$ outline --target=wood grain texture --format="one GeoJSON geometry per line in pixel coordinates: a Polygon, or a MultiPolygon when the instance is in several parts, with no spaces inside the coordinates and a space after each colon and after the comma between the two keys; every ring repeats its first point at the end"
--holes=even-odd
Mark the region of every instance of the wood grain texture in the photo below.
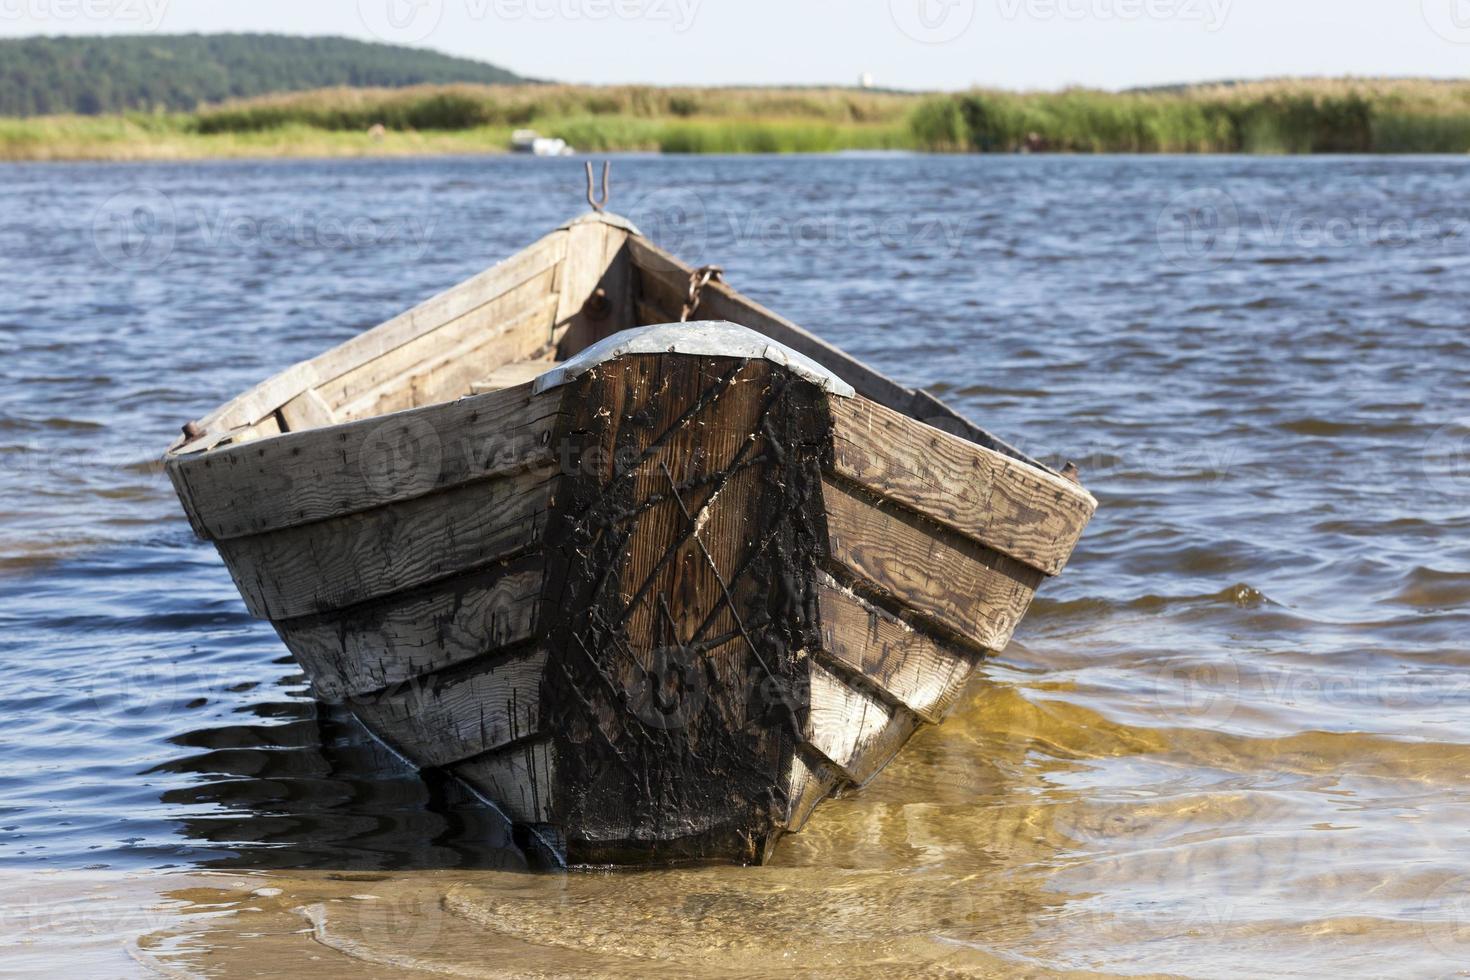
{"type": "Polygon", "coordinates": [[[562,335],[560,346],[562,356],[566,357],[632,323],[632,301],[629,283],[629,263],[625,250],[629,235],[627,231],[594,215],[568,225],[566,256],[556,285],[559,301],[554,323],[562,335]],[[600,310],[587,302],[599,288],[603,291],[605,302],[600,310]]]}
{"type": "Polygon", "coordinates": [[[832,561],[873,589],[892,597],[896,603],[987,650],[1002,650],[1024,614],[1043,573],[968,540],[893,504],[886,504],[834,479],[823,481],[832,561]]]}
{"type": "Polygon", "coordinates": [[[554,366],[554,362],[544,359],[535,359],[512,362],[492,370],[482,378],[471,383],[471,394],[480,394],[507,389],[530,383],[554,366]]]}
{"type": "Polygon", "coordinates": [[[549,349],[557,297],[544,291],[552,273],[548,272],[543,280],[526,284],[526,292],[504,297],[477,311],[458,339],[436,333],[423,339],[435,342],[432,350],[388,354],[369,366],[382,373],[378,384],[356,390],[338,400],[336,412],[340,420],[355,420],[454,399],[468,394],[471,381],[509,361],[525,359],[549,349]]]}
{"type": "Polygon", "coordinates": [[[359,513],[258,535],[215,542],[252,615],[277,621],[339,609],[477,568],[540,545],[556,469],[545,466],[499,479],[465,484],[442,492],[359,513]]]}
{"type": "Polygon", "coordinates": [[[538,626],[539,597],[543,581],[543,563],[540,555],[531,556],[327,614],[288,620],[275,624],[278,633],[310,678],[317,698],[336,703],[409,681],[533,638],[538,626]]]}
{"type": "Polygon", "coordinates": [[[656,325],[680,322],[681,309],[670,310],[654,303],[645,297],[639,300],[636,305],[637,313],[637,322],[638,326],[656,325]]]}
{"type": "MultiPolygon", "coordinates": [[[[375,402],[402,388],[407,378],[423,368],[442,360],[449,351],[466,348],[473,349],[509,332],[527,312],[550,305],[554,309],[557,300],[553,291],[556,271],[555,267],[545,270],[508,291],[397,348],[386,351],[320,386],[323,396],[340,413],[357,412],[359,418],[375,402]]],[[[539,340],[543,345],[550,339],[549,312],[539,340]]]]}
{"type": "Polygon", "coordinates": [[[806,591],[825,537],[820,529],[821,461],[830,427],[818,388],[791,379],[765,360],[636,354],[605,365],[574,382],[567,406],[582,406],[567,425],[584,439],[549,534],[547,594],[548,646],[552,654],[542,701],[557,714],[546,721],[556,735],[557,797],[554,822],[567,829],[569,853],[593,860],[648,860],[650,853],[667,857],[757,860],[788,804],[779,796],[800,731],[797,715],[803,700],[798,652],[815,642],[814,608],[806,591]]]}
{"type": "Polygon", "coordinates": [[[331,408],[314,388],[308,388],[299,395],[283,405],[280,410],[280,417],[285,424],[283,431],[294,432],[309,429],[326,427],[335,424],[336,418],[331,408]]]}
{"type": "Polygon", "coordinates": [[[797,832],[801,830],[817,807],[840,787],[849,783],[843,773],[829,761],[803,743],[793,755],[784,795],[788,802],[783,822],[785,832],[797,832]]]}
{"type": "Polygon", "coordinates": [[[828,575],[819,573],[817,590],[820,608],[822,645],[814,654],[829,667],[843,667],[865,679],[895,705],[902,706],[925,722],[939,723],[955,703],[982,657],[975,651],[944,643],[863,599],[828,575]]]}
{"type": "Polygon", "coordinates": [[[420,767],[441,767],[539,734],[541,714],[539,692],[546,660],[546,651],[535,650],[511,657],[489,657],[462,665],[454,671],[432,675],[427,679],[407,681],[371,696],[352,700],[352,709],[368,728],[420,767]]]}
{"type": "Polygon", "coordinates": [[[485,798],[491,801],[513,820],[525,824],[547,824],[551,819],[556,784],[554,754],[548,738],[530,740],[493,750],[489,753],[451,766],[449,771],[467,783],[485,798]]]}
{"type": "Polygon", "coordinates": [[[903,504],[944,525],[1052,576],[1061,571],[1097,506],[1091,495],[1074,483],[916,421],[866,399],[833,399],[834,443],[833,472],[887,498],[903,504]]]}
{"type": "Polygon", "coordinates": [[[264,533],[384,506],[475,480],[502,477],[555,459],[552,432],[559,422],[563,393],[559,388],[533,397],[527,387],[417,410],[410,413],[286,435],[254,445],[222,447],[203,455],[170,457],[165,465],[201,535],[218,540],[264,533]]]}
{"type": "Polygon", "coordinates": [[[903,708],[888,703],[849,683],[846,678],[813,661],[810,665],[810,697],[807,719],[806,743],[836,766],[847,780],[858,786],[864,785],[891,760],[921,722],[917,717],[903,708]]]}
{"type": "Polygon", "coordinates": [[[396,349],[481,306],[559,264],[565,255],[566,232],[558,229],[516,255],[308,361],[298,363],[225,404],[199,421],[205,431],[228,431],[258,424],[307,388],[320,386],[383,354],[396,349]]]}
{"type": "Polygon", "coordinates": [[[506,262],[312,361],[298,364],[214,413],[195,454],[171,457],[167,469],[198,533],[214,539],[252,613],[270,618],[324,699],[348,703],[366,725],[419,766],[443,768],[578,860],[640,863],[693,858],[761,862],[782,832],[798,829],[830,793],[868,782],[923,723],[942,720],[986,650],[1003,649],[1043,576],[1060,571],[1096,504],[1085,492],[1021,457],[925,392],[907,389],[718,282],[706,288],[697,317],[741,322],[829,367],[867,397],[832,399],[767,360],[631,354],[534,399],[526,383],[559,356],[634,323],[677,321],[691,270],[614,222],[589,215],[506,262]],[[238,444],[206,451],[224,424],[238,444]],[[452,403],[477,385],[490,391],[452,403]]]}

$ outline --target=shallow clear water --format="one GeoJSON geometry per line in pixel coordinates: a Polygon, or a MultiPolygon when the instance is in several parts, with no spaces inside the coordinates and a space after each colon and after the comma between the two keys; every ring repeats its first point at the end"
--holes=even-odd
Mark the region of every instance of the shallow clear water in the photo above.
{"type": "Polygon", "coordinates": [[[1102,507],[1074,559],[944,727],[925,731],[868,789],[825,806],[768,868],[561,876],[529,873],[495,821],[445,783],[399,768],[344,718],[321,709],[268,626],[250,620],[213,549],[194,540],[155,461],[185,420],[507,255],[580,210],[580,162],[503,159],[4,167],[0,190],[0,654],[0,955],[24,969],[271,971],[422,968],[457,975],[864,973],[926,963],[930,972],[1447,975],[1470,963],[1470,286],[1470,162],[1458,159],[847,158],[619,159],[612,204],[685,259],[723,263],[733,284],[905,382],[929,387],[999,434],[1050,460],[1075,459],[1102,507]]]}

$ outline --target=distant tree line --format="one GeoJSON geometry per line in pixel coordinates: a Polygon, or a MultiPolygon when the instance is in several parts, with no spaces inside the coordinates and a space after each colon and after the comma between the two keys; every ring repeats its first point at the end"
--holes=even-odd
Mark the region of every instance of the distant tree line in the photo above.
{"type": "Polygon", "coordinates": [[[202,104],[261,95],[338,86],[402,87],[411,85],[460,83],[501,84],[527,81],[497,66],[423,50],[330,37],[297,37],[258,34],[148,35],[100,37],[41,37],[0,40],[0,117],[71,113],[88,115],[153,109],[191,110],[202,104]]]}

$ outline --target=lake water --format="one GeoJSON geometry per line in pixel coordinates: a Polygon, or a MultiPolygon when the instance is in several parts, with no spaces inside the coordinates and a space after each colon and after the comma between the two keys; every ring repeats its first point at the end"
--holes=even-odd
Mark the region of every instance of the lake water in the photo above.
{"type": "Polygon", "coordinates": [[[188,418],[504,257],[583,209],[581,162],[502,159],[0,167],[0,751],[0,971],[243,975],[273,969],[388,977],[410,967],[454,976],[883,975],[901,966],[955,974],[1470,975],[1470,161],[1459,159],[850,158],[618,159],[612,205],[686,260],[720,262],[734,285],[907,383],[929,387],[994,431],[1051,460],[1075,459],[1102,507],[1068,570],[1046,586],[1012,646],[984,670],[945,726],[924,731],[868,789],[824,806],[768,867],[561,875],[528,872],[500,825],[444,782],[401,769],[346,719],[320,708],[268,625],[250,620],[213,548],[194,539],[155,460],[188,418]]]}

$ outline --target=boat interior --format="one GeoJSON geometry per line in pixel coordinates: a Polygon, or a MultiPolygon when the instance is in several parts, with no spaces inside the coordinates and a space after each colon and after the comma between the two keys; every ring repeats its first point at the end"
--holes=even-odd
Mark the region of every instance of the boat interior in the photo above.
{"type": "Polygon", "coordinates": [[[728,287],[715,267],[692,268],[650,243],[624,218],[595,211],[558,228],[519,253],[406,312],[256,386],[197,422],[190,422],[170,453],[184,455],[302,430],[336,425],[523,385],[599,340],[632,327],[692,320],[725,320],[749,327],[811,358],[853,386],[857,394],[980,445],[1046,469],[967,420],[925,391],[906,388],[728,287]]]}

